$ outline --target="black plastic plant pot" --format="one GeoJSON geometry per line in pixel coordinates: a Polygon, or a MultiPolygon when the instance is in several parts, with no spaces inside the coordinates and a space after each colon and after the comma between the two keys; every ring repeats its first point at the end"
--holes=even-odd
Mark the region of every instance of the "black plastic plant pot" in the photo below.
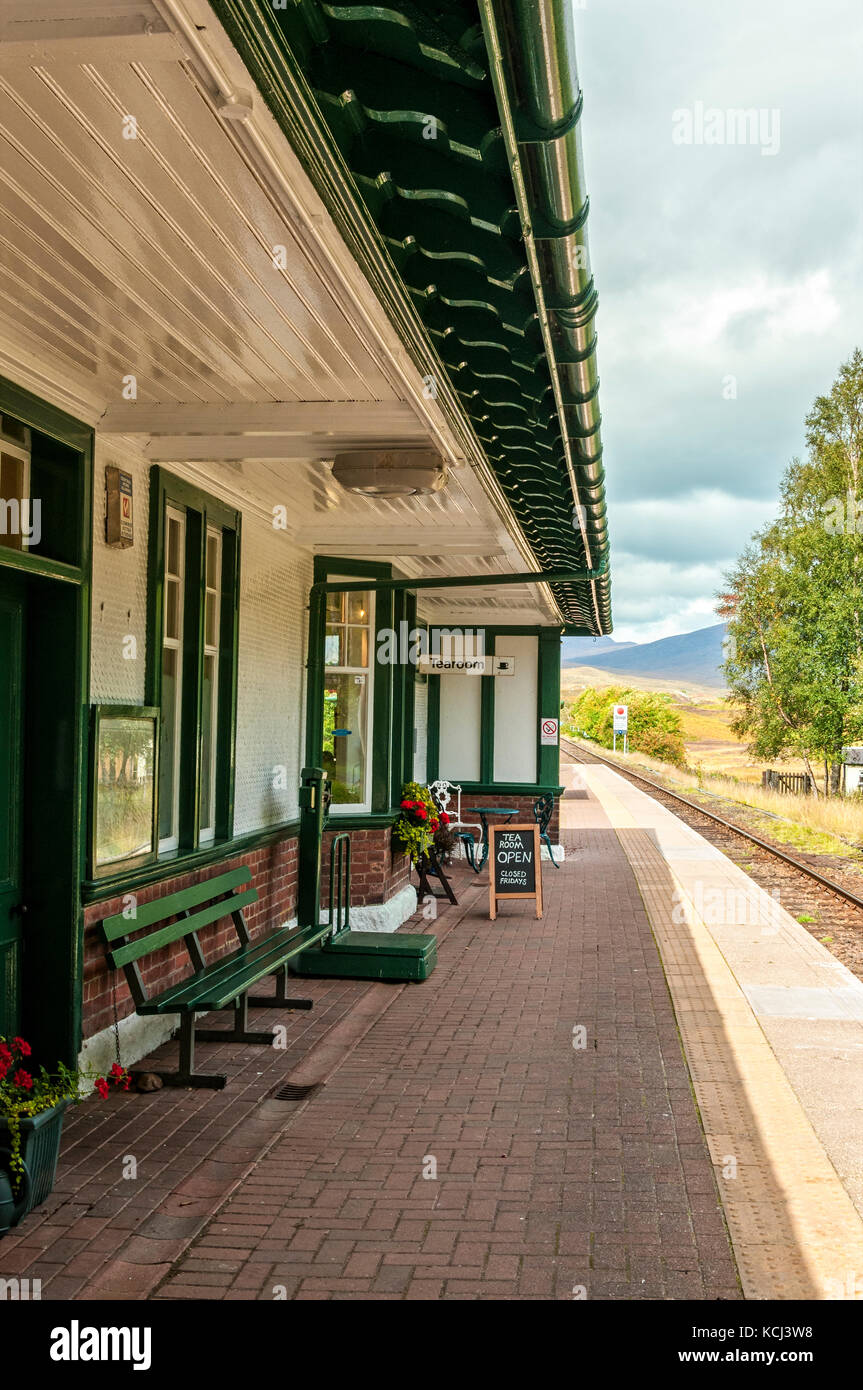
{"type": "Polygon", "coordinates": [[[0,1237],[17,1224],[31,1211],[45,1201],[53,1189],[60,1147],[64,1114],[69,1102],[65,1098],[55,1106],[31,1118],[25,1118],[20,1121],[21,1137],[21,1151],[25,1172],[19,1192],[13,1191],[9,1162],[10,1142],[11,1137],[6,1121],[0,1116],[0,1237]]]}
{"type": "Polygon", "coordinates": [[[29,1172],[25,1164],[19,1194],[13,1192],[10,1168],[10,1155],[8,1150],[0,1149],[0,1238],[19,1222],[29,1208],[28,1206],[31,1184],[29,1172]]]}

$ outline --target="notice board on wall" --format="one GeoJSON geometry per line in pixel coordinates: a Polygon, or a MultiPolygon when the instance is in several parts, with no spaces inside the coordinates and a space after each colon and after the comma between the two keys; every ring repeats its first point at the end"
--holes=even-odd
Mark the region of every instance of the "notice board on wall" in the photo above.
{"type": "Polygon", "coordinates": [[[489,830],[490,842],[490,918],[496,919],[498,901],[510,899],[534,899],[536,904],[536,918],[542,917],[542,881],[539,826],[535,823],[521,825],[491,826],[489,830]]]}

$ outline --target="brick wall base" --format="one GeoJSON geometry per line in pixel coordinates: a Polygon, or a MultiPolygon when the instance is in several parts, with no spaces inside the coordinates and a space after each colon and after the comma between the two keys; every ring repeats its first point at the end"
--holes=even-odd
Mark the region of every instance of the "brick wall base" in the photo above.
{"type": "MultiPolygon", "coordinates": [[[[140,905],[206,881],[241,865],[248,865],[260,900],[245,909],[245,919],[253,938],[296,918],[298,878],[298,840],[295,834],[279,842],[222,861],[137,890],[134,896],[140,905]]],[[[129,906],[129,894],[123,894],[88,905],[85,910],[83,1006],[83,1034],[85,1041],[114,1024],[113,989],[120,1020],[135,1012],[123,971],[113,972],[108,968],[98,924],[107,917],[121,912],[129,906]]],[[[409,883],[409,862],[404,855],[392,856],[390,826],[350,831],[352,850],[352,907],[386,903],[409,883]]],[[[190,973],[189,957],[182,940],[139,961],[146,990],[154,995],[163,992],[190,973]]],[[[230,917],[197,933],[208,963],[237,948],[237,937],[230,917]]],[[[336,830],[326,832],[322,860],[322,908],[328,907],[330,845],[336,830]]]]}
{"type": "MultiPolygon", "coordinates": [[[[351,849],[351,906],[365,906],[386,902],[410,882],[410,862],[406,855],[393,848],[392,829],[387,827],[350,831],[351,849]]],[[[332,841],[340,831],[331,822],[324,836],[322,860],[322,907],[328,908],[332,841]]]]}

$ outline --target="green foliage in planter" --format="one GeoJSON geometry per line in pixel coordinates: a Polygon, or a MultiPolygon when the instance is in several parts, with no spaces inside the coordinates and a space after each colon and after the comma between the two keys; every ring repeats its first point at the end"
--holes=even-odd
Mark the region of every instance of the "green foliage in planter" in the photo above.
{"type": "Polygon", "coordinates": [[[26,1063],[32,1052],[30,1045],[18,1036],[9,1039],[0,1036],[0,1114],[9,1132],[10,1166],[13,1190],[19,1192],[24,1172],[22,1154],[21,1121],[34,1117],[57,1106],[63,1100],[76,1101],[82,1098],[86,1088],[92,1081],[94,1090],[104,1099],[112,1085],[128,1090],[130,1081],[129,1073],[116,1062],[106,1078],[88,1070],[72,1070],[60,1063],[55,1074],[49,1074],[43,1066],[34,1076],[26,1063]]]}
{"type": "Polygon", "coordinates": [[[435,835],[448,825],[449,817],[439,811],[427,787],[411,781],[403,787],[399,818],[393,825],[393,835],[410,857],[412,864],[416,865],[429,850],[435,841],[435,835]]]}

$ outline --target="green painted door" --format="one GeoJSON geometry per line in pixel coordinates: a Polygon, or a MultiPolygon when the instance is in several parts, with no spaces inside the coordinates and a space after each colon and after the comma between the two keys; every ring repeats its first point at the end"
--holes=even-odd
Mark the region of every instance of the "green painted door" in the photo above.
{"type": "Polygon", "coordinates": [[[22,939],[22,854],[21,849],[22,781],[21,767],[22,733],[21,721],[22,709],[24,632],[24,603],[22,591],[0,574],[0,1035],[10,1036],[18,1032],[20,1024],[20,990],[22,939]]]}

